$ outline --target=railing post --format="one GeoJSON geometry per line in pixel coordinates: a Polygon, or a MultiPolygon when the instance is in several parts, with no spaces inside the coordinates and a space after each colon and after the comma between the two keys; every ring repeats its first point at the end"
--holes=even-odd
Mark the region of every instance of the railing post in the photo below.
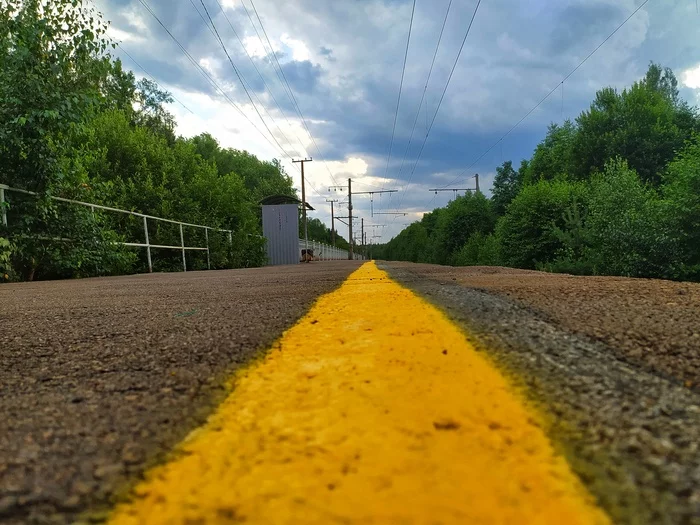
{"type": "Polygon", "coordinates": [[[186,253],[184,241],[184,237],[182,224],[180,223],[179,225],[181,242],[182,252],[183,267],[183,271],[187,272],[186,261],[186,253]]]}
{"type": "Polygon", "coordinates": [[[4,188],[0,187],[0,206],[2,218],[2,224],[3,226],[7,226],[7,217],[5,203],[5,192],[4,188]]]}
{"type": "Polygon", "coordinates": [[[144,227],[145,239],[147,254],[147,258],[149,270],[149,273],[152,273],[152,263],[150,243],[149,238],[147,218],[144,215],[143,219],[144,227]]]}
{"type": "Polygon", "coordinates": [[[207,257],[207,265],[209,270],[211,269],[210,262],[210,253],[209,244],[208,229],[206,226],[205,229],[206,245],[207,251],[206,249],[207,257]]]}

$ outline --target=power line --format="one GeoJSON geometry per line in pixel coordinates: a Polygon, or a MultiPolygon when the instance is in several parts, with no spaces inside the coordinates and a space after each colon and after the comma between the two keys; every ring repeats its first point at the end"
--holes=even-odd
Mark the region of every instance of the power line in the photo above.
{"type": "Polygon", "coordinates": [[[448,88],[469,34],[480,5],[482,0],[478,0],[475,8],[456,57],[439,101],[423,141],[417,157],[407,181],[402,190],[401,199],[397,208],[398,211],[405,197],[406,190],[410,184],[425,147],[428,138],[432,129],[442,103],[448,88]]]}
{"type": "MultiPolygon", "coordinates": [[[[212,77],[194,58],[160,19],[147,3],[146,0],[138,0],[141,4],[166,32],[179,48],[190,62],[210,84],[218,92],[224,97],[229,104],[240,113],[272,148],[276,149],[274,144],[270,140],[255,124],[245,113],[229,96],[212,77]]],[[[309,184],[312,188],[321,198],[325,198],[310,182],[309,184]]],[[[280,148],[282,153],[289,156],[279,144],[277,144],[280,148]]]]}
{"type": "MultiPolygon", "coordinates": [[[[277,100],[272,90],[268,86],[264,78],[247,49],[243,41],[234,27],[219,0],[215,0],[220,10],[234,35],[240,44],[262,83],[264,88],[270,95],[277,108],[291,129],[292,126],[277,100]]],[[[302,154],[305,149],[304,145],[299,137],[294,133],[295,137],[302,148],[300,152],[302,154]]],[[[271,118],[268,111],[268,116],[271,118]]]]}
{"type": "MultiPolygon", "coordinates": [[[[263,78],[249,54],[238,34],[228,18],[220,3],[216,0],[217,4],[236,37],[244,49],[253,66],[263,82],[265,89],[267,89],[267,86],[263,78]]],[[[263,109],[266,115],[272,120],[280,134],[280,135],[285,137],[289,144],[293,143],[276,122],[253,89],[253,95],[258,103],[263,109]]],[[[207,21],[193,0],[189,0],[191,4],[211,34],[218,42],[217,34],[207,21]]],[[[270,90],[270,93],[275,101],[274,96],[270,90]]],[[[243,82],[245,82],[245,78],[243,78],[243,82]]],[[[302,143],[302,150],[304,149],[302,143]]]]}
{"type": "MultiPolygon", "coordinates": [[[[429,83],[434,67],[439,49],[449,15],[452,3],[452,0],[449,0],[447,9],[433,56],[422,95],[414,121],[409,139],[402,159],[397,178],[400,179],[403,169],[412,141],[416,128],[422,106],[426,96],[429,83]]],[[[426,102],[426,131],[427,129],[427,112],[428,106],[426,102]]],[[[392,195],[390,194],[388,206],[390,205],[392,195]]]]}
{"type": "MultiPolygon", "coordinates": [[[[323,157],[314,137],[309,128],[305,118],[301,110],[277,57],[266,30],[253,1],[254,0],[250,0],[251,5],[267,42],[271,53],[277,66],[277,69],[274,68],[274,64],[271,64],[284,88],[292,104],[300,118],[304,127],[309,135],[316,150],[318,158],[322,161],[328,172],[334,184],[337,185],[337,182],[334,176],[323,157]]],[[[250,14],[245,2],[241,0],[241,2],[261,44],[265,49],[265,45],[250,14]]]]}
{"type": "Polygon", "coordinates": [[[502,141],[506,138],[524,121],[561,86],[577,71],[606,43],[633,17],[650,1],[645,0],[619,25],[588,55],[552,89],[532,108],[514,125],[499,139],[473,162],[456,178],[443,187],[453,184],[460,179],[473,167],[490,152],[502,141]]]}
{"type": "Polygon", "coordinates": [[[397,102],[390,144],[385,171],[385,179],[387,175],[395,136],[396,126],[400,107],[400,103],[404,79],[411,36],[416,4],[416,0],[413,0],[412,8],[408,33],[401,76],[397,102]]]}
{"type": "Polygon", "coordinates": [[[164,24],[157,15],[144,0],[138,0],[141,4],[155,19],[177,45],[186,57],[195,67],[205,79],[209,82],[211,86],[225,98],[229,104],[241,114],[251,125],[270,145],[274,149],[276,149],[275,145],[269,139],[255,124],[245,113],[229,96],[218,84],[204,68],[197,62],[187,50],[164,24]]]}
{"type": "MultiPolygon", "coordinates": [[[[115,43],[135,65],[139,68],[157,85],[162,88],[162,87],[156,80],[133,56],[118,42],[115,43]]],[[[170,92],[170,96],[177,102],[186,110],[193,115],[195,113],[191,110],[182,102],[171,93],[170,92]]]]}
{"type": "Polygon", "coordinates": [[[252,106],[268,132],[279,147],[281,151],[291,159],[292,158],[281,145],[268,126],[254,102],[252,97],[239,71],[235,65],[223,41],[203,0],[200,0],[202,6],[221,46],[239,80],[252,106]]]}

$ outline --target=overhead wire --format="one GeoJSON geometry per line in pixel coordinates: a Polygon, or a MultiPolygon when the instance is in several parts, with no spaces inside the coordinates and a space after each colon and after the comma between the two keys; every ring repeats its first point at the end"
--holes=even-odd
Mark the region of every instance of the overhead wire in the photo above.
{"type": "MultiPolygon", "coordinates": [[[[253,66],[260,77],[266,90],[267,87],[255,64],[249,54],[242,41],[233,27],[224,10],[220,3],[216,0],[218,5],[232,30],[244,49],[253,66]]],[[[282,137],[283,135],[288,143],[292,143],[269,112],[253,89],[253,96],[265,113],[273,122],[282,137]]],[[[189,0],[191,4],[209,31],[218,43],[217,34],[207,21],[193,0],[189,0]]],[[[245,82],[245,78],[242,74],[243,82],[245,82]]],[[[302,151],[305,149],[302,143],[302,151]]],[[[270,92],[273,98],[274,100],[274,95],[270,92]]],[[[248,83],[248,87],[250,87],[250,83],[248,83]]]]}
{"type": "Polygon", "coordinates": [[[141,4],[154,18],[176,44],[190,62],[210,84],[214,89],[224,97],[229,104],[240,113],[242,117],[246,119],[251,125],[270,145],[273,149],[277,149],[270,139],[266,136],[234,101],[230,97],[219,85],[212,77],[194,58],[165,25],[147,3],[146,0],[138,0],[141,4]]]}
{"type": "MultiPolygon", "coordinates": [[[[145,0],[138,0],[141,4],[175,43],[189,61],[217,92],[221,94],[232,107],[238,111],[273,149],[277,149],[270,139],[266,136],[234,101],[230,97],[212,77],[194,58],[162,21],[145,0]]],[[[289,156],[285,150],[277,141],[267,125],[265,125],[266,129],[277,145],[283,155],[289,156]]],[[[131,60],[145,71],[121,45],[120,47],[131,60]]],[[[310,186],[320,197],[325,199],[326,195],[321,194],[311,183],[310,186]]],[[[198,9],[195,10],[202,16],[198,9]]],[[[206,11],[206,6],[202,3],[202,4],[206,11]]],[[[185,108],[189,111],[192,112],[189,108],[185,108]]],[[[293,166],[299,169],[294,163],[293,166]]],[[[261,116],[264,125],[265,123],[261,116]]]]}
{"type": "Polygon", "coordinates": [[[279,142],[272,132],[262,116],[251,95],[240,72],[234,63],[225,45],[203,0],[200,0],[202,6],[221,46],[228,60],[256,113],[262,122],[264,126],[275,142],[283,153],[293,160],[291,156],[279,142]]]}
{"type": "Polygon", "coordinates": [[[561,86],[563,90],[563,84],[577,71],[606,43],[633,17],[650,1],[644,0],[630,15],[609,34],[606,38],[573,69],[564,77],[562,81],[553,88],[514,125],[500,138],[466,168],[460,174],[460,175],[441,188],[449,186],[460,180],[465,174],[498,145],[498,143],[506,138],[523,122],[536,110],[561,86]]]}
{"type": "MultiPolygon", "coordinates": [[[[397,179],[400,179],[408,154],[417,125],[420,116],[420,112],[426,97],[429,84],[441,43],[453,0],[449,0],[448,6],[446,12],[439,35],[423,91],[413,124],[409,140],[405,149],[397,177],[397,179]]],[[[426,127],[426,133],[428,128],[428,105],[426,101],[425,107],[426,127]]],[[[387,206],[390,206],[392,194],[390,194],[387,206]]]]}
{"type": "Polygon", "coordinates": [[[441,95],[420,149],[406,184],[403,186],[397,211],[398,212],[405,197],[406,191],[412,179],[425,147],[428,138],[433,127],[440,108],[445,96],[455,70],[474,22],[482,0],[478,0],[458,52],[451,69],[446,83],[441,95]]]}
{"type": "MultiPolygon", "coordinates": [[[[326,168],[334,184],[338,185],[336,180],[327,163],[323,157],[316,141],[303,114],[284,72],[280,64],[276,53],[272,45],[264,25],[256,8],[253,0],[249,0],[269,48],[277,68],[271,63],[291,102],[312,142],[313,143],[319,158],[326,168]]],[[[262,45],[265,49],[265,45],[261,37],[246,5],[244,0],[240,1],[262,45]]]]}
{"type": "MultiPolygon", "coordinates": [[[[129,59],[149,77],[157,86],[162,87],[153,76],[122,46],[120,42],[115,42],[115,43],[129,59]]],[[[169,93],[170,97],[175,101],[179,103],[182,107],[190,113],[193,114],[195,113],[176,97],[171,93],[169,93]]]]}
{"type": "Polygon", "coordinates": [[[408,56],[415,12],[416,0],[413,0],[412,8],[407,39],[399,87],[398,95],[391,136],[390,145],[385,168],[385,179],[387,175],[393,147],[397,122],[400,109],[400,103],[408,56]]]}
{"type": "MultiPolygon", "coordinates": [[[[292,125],[280,105],[272,90],[268,87],[267,83],[249,52],[245,44],[239,35],[228,16],[224,8],[219,0],[215,0],[228,25],[243,49],[250,62],[261,81],[265,91],[269,93],[278,110],[290,128],[292,128],[292,125]]],[[[306,149],[300,137],[295,132],[294,135],[301,147],[300,154],[306,149]]]]}
{"type": "MultiPolygon", "coordinates": [[[[181,50],[183,53],[215,90],[221,94],[233,108],[237,110],[251,125],[270,146],[274,149],[280,148],[280,152],[284,155],[289,156],[285,150],[277,142],[277,147],[272,142],[255,124],[235,102],[230,97],[211,76],[193,57],[165,25],[147,3],[146,0],[138,0],[143,6],[154,18],[181,50]]],[[[321,197],[325,197],[316,190],[315,191],[321,197]]],[[[296,164],[292,164],[295,168],[299,169],[296,164]]],[[[274,135],[270,134],[274,141],[274,135]]]]}

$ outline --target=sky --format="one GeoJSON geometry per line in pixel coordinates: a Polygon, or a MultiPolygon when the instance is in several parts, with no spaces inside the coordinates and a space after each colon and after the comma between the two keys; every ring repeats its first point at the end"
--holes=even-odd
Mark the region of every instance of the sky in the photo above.
{"type": "MultiPolygon", "coordinates": [[[[264,160],[279,159],[299,190],[302,184],[299,166],[290,160],[312,156],[305,168],[307,201],[317,210],[309,214],[331,226],[329,199],[338,200],[336,216],[347,216],[347,190],[328,189],[352,181],[353,193],[396,189],[397,193],[353,196],[354,216],[365,218],[368,242],[384,243],[426,212],[447,204],[454,192],[430,193],[431,188],[473,188],[477,172],[481,190],[488,196],[498,164],[528,158],[550,124],[575,117],[588,107],[597,90],[607,86],[623,89],[642,77],[651,61],[673,68],[679,80],[682,98],[700,106],[700,13],[696,0],[650,0],[564,83],[563,79],[642,4],[643,0],[481,0],[416,0],[411,23],[414,0],[143,0],[219,88],[213,86],[139,0],[95,0],[96,5],[110,23],[109,35],[121,45],[114,52],[139,79],[147,73],[179,100],[168,107],[178,120],[177,133],[187,137],[208,131],[224,147],[247,150],[264,160]],[[555,87],[556,91],[501,141],[501,138],[555,87]],[[209,23],[209,15],[224,44],[224,51],[209,23]],[[473,15],[473,24],[465,42],[463,39],[473,15]],[[435,50],[445,18],[443,37],[435,50]],[[400,86],[405,57],[406,65],[401,91],[400,86]],[[433,56],[434,66],[427,82],[433,56]]],[[[337,230],[347,238],[346,226],[336,224],[337,230]]]]}

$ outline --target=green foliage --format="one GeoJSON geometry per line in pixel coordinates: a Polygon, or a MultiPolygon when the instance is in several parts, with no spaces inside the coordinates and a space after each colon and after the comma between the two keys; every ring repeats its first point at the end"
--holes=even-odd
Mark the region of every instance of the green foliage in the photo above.
{"type": "Polygon", "coordinates": [[[525,168],[521,179],[524,184],[531,184],[541,180],[553,180],[559,178],[566,178],[574,172],[572,153],[572,148],[578,132],[577,127],[568,119],[562,126],[555,124],[550,124],[545,139],[537,147],[531,159],[525,168]]]}
{"type": "Polygon", "coordinates": [[[666,222],[664,206],[654,190],[644,185],[636,173],[622,159],[616,159],[607,164],[602,174],[594,178],[591,185],[586,222],[590,245],[587,257],[593,263],[594,273],[644,277],[674,277],[677,249],[666,222]]]}
{"type": "Polygon", "coordinates": [[[238,174],[242,179],[247,190],[251,191],[251,200],[258,202],[264,198],[273,195],[284,195],[297,197],[293,187],[291,178],[286,173],[280,162],[276,159],[269,162],[260,160],[249,152],[232,149],[221,149],[218,143],[210,134],[204,133],[189,140],[198,154],[208,161],[214,163],[220,176],[232,173],[238,174]]]}
{"type": "Polygon", "coordinates": [[[72,164],[63,161],[64,157],[71,156],[71,144],[89,115],[95,110],[101,99],[100,86],[109,68],[109,60],[106,54],[108,43],[103,37],[106,27],[92,9],[85,7],[83,2],[64,0],[6,0],[0,14],[0,154],[3,160],[0,166],[0,178],[10,185],[17,184],[36,191],[51,192],[57,185],[73,183],[72,164]]]}
{"type": "Polygon", "coordinates": [[[493,234],[485,235],[479,231],[470,236],[467,242],[459,251],[455,257],[455,266],[497,266],[501,264],[500,247],[500,243],[497,237],[493,234]]]}
{"type": "Polygon", "coordinates": [[[512,165],[512,161],[505,161],[502,165],[496,168],[496,174],[493,185],[491,201],[494,213],[499,217],[504,214],[508,206],[521,190],[522,186],[524,173],[528,170],[528,162],[524,160],[519,171],[515,171],[512,165]]]}
{"type": "Polygon", "coordinates": [[[591,173],[602,170],[609,159],[621,157],[638,173],[642,181],[658,185],[661,180],[661,175],[666,165],[683,145],[700,127],[700,121],[696,111],[678,100],[677,81],[669,69],[662,71],[659,65],[652,64],[645,78],[619,93],[612,88],[606,88],[598,92],[589,110],[582,113],[577,119],[578,129],[573,145],[573,175],[580,179],[588,178],[591,173]]]}
{"type": "MultiPolygon", "coordinates": [[[[309,240],[325,243],[329,245],[333,245],[333,235],[331,231],[323,222],[316,218],[308,218],[308,236],[309,240]]],[[[335,235],[335,246],[341,249],[349,250],[349,244],[336,230],[335,235]]],[[[299,230],[299,235],[303,240],[304,236],[303,224],[300,219],[299,230]]]]}
{"type": "Polygon", "coordinates": [[[673,277],[677,275],[677,259],[678,251],[667,222],[666,207],[654,190],[644,185],[636,173],[621,159],[614,159],[606,165],[603,173],[595,176],[588,187],[586,205],[583,209],[576,202],[564,215],[564,225],[554,230],[563,246],[559,257],[548,269],[572,273],[621,275],[639,277],[673,277]]]}
{"type": "Polygon", "coordinates": [[[11,264],[11,259],[14,248],[13,244],[7,238],[0,237],[0,282],[11,280],[11,274],[13,271],[11,264]]]}
{"type": "Polygon", "coordinates": [[[493,231],[496,221],[496,217],[492,209],[491,202],[481,193],[470,193],[452,200],[438,218],[437,225],[435,261],[442,264],[447,263],[453,263],[456,253],[467,241],[472,234],[477,233],[487,234],[493,231]]]}
{"type": "MultiPolygon", "coordinates": [[[[62,203],[51,197],[60,197],[123,208],[162,217],[234,231],[231,243],[227,233],[208,232],[213,268],[260,265],[265,261],[264,242],[261,237],[259,199],[272,194],[294,195],[292,183],[278,161],[264,162],[245,152],[221,148],[209,135],[187,139],[175,137],[175,118],[164,108],[173,98],[149,80],[136,81],[132,73],[124,71],[120,61],[113,61],[108,53],[111,44],[105,36],[106,25],[84,0],[5,0],[0,19],[0,183],[38,192],[38,198],[9,192],[8,227],[3,233],[2,264],[10,263],[17,276],[24,279],[74,277],[145,271],[147,267],[145,250],[120,247],[119,241],[143,242],[143,221],[132,216],[110,213],[94,213],[88,208],[62,203]]],[[[149,220],[149,236],[152,244],[180,245],[178,226],[149,220]]],[[[155,249],[155,270],[173,270],[182,268],[179,251],[155,249]]],[[[205,230],[185,227],[185,243],[191,246],[205,246],[205,230]]],[[[206,255],[202,252],[189,252],[187,268],[206,269],[206,255]]]]}
{"type": "Polygon", "coordinates": [[[695,137],[668,167],[665,178],[664,194],[667,200],[670,227],[676,239],[677,245],[681,253],[682,267],[679,277],[695,280],[700,280],[700,137],[695,137]]]}
{"type": "Polygon", "coordinates": [[[388,242],[378,253],[378,257],[390,260],[401,260],[413,262],[432,262],[434,255],[434,248],[430,238],[428,228],[422,222],[415,222],[402,231],[400,235],[388,242]]]}
{"type": "Polygon", "coordinates": [[[573,204],[584,199],[585,189],[583,184],[574,182],[542,180],[534,184],[524,187],[520,194],[513,200],[504,216],[500,218],[496,230],[501,244],[504,264],[511,266],[533,269],[539,264],[551,263],[563,245],[556,233],[556,228],[564,228],[564,214],[573,204]]]}
{"type": "Polygon", "coordinates": [[[454,264],[459,251],[473,233],[488,234],[492,232],[496,221],[491,202],[480,193],[461,196],[450,202],[446,208],[434,210],[434,212],[425,214],[422,220],[411,225],[388,243],[378,249],[378,257],[389,259],[428,263],[454,264]]]}

